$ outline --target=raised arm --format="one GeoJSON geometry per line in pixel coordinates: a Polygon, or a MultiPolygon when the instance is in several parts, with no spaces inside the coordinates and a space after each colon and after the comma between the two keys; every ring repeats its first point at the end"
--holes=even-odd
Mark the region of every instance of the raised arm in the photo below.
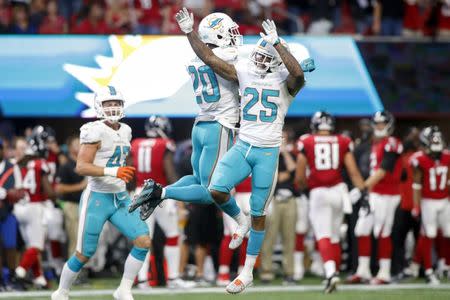
{"type": "Polygon", "coordinates": [[[188,12],[186,8],[181,9],[175,16],[175,17],[181,30],[186,34],[192,48],[198,57],[207,65],[212,68],[214,72],[227,80],[237,82],[238,80],[236,70],[234,65],[230,64],[216,56],[212,50],[204,43],[201,40],[197,32],[193,30],[194,21],[193,14],[188,12]]]}
{"type": "Polygon", "coordinates": [[[287,48],[283,46],[279,39],[275,23],[271,20],[265,20],[262,25],[266,34],[260,33],[261,37],[267,42],[273,45],[276,50],[280,56],[282,61],[286,67],[289,72],[289,75],[287,79],[288,90],[291,95],[295,96],[305,84],[304,73],[299,63],[295,57],[289,52],[287,48]]]}

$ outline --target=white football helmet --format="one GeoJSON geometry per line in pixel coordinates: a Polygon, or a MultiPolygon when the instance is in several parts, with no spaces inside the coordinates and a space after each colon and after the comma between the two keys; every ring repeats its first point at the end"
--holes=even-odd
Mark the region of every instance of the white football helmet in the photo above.
{"type": "Polygon", "coordinates": [[[117,122],[124,117],[125,117],[124,112],[124,104],[125,100],[122,94],[118,91],[117,91],[115,87],[111,86],[106,87],[101,89],[95,93],[94,100],[94,107],[97,114],[97,118],[104,119],[109,121],[113,123],[117,122]],[[121,106],[104,107],[103,103],[107,101],[111,101],[112,100],[121,101],[121,106]]]}
{"type": "Polygon", "coordinates": [[[243,38],[238,29],[239,26],[227,15],[223,13],[213,13],[208,15],[202,19],[199,25],[198,32],[201,39],[204,43],[209,44],[215,45],[222,48],[226,47],[235,46],[241,46],[243,43],[243,38]]]}
{"type": "MultiPolygon", "coordinates": [[[[255,72],[259,74],[264,74],[268,72],[268,71],[275,72],[279,69],[282,64],[281,58],[275,48],[269,43],[264,40],[265,39],[260,38],[254,48],[250,56],[250,59],[253,63],[251,69],[255,72]]],[[[287,43],[280,37],[280,43],[290,51],[287,43]]]]}

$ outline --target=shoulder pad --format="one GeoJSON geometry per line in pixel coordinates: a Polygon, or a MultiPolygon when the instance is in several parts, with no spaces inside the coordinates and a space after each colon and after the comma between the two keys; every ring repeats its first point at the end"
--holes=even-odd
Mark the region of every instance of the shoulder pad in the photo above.
{"type": "Polygon", "coordinates": [[[102,129],[101,125],[98,120],[94,122],[90,122],[83,125],[80,129],[80,142],[81,144],[92,143],[96,143],[101,141],[101,133],[102,129]]]}

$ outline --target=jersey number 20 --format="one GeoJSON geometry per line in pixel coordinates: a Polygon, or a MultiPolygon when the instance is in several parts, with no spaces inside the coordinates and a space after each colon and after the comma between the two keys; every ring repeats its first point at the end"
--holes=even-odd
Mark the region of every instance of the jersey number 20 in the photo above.
{"type": "Polygon", "coordinates": [[[197,92],[200,83],[201,81],[202,87],[202,96],[198,95],[196,97],[196,102],[201,105],[202,101],[202,97],[205,102],[210,103],[216,102],[220,100],[220,92],[216,75],[213,71],[209,66],[203,65],[197,69],[193,66],[189,66],[188,70],[192,78],[194,91],[197,92]]]}

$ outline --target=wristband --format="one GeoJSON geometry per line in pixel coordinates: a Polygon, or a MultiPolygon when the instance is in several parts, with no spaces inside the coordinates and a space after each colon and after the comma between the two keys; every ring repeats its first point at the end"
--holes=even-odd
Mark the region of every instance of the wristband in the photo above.
{"type": "Polygon", "coordinates": [[[277,39],[273,44],[273,46],[275,46],[279,44],[280,43],[280,39],[278,37],[277,39]]]}
{"type": "Polygon", "coordinates": [[[118,177],[117,176],[117,174],[119,167],[105,167],[104,170],[104,176],[118,177]]]}
{"type": "Polygon", "coordinates": [[[418,183],[413,183],[412,186],[413,189],[416,190],[421,190],[422,189],[422,185],[418,183]]]}

